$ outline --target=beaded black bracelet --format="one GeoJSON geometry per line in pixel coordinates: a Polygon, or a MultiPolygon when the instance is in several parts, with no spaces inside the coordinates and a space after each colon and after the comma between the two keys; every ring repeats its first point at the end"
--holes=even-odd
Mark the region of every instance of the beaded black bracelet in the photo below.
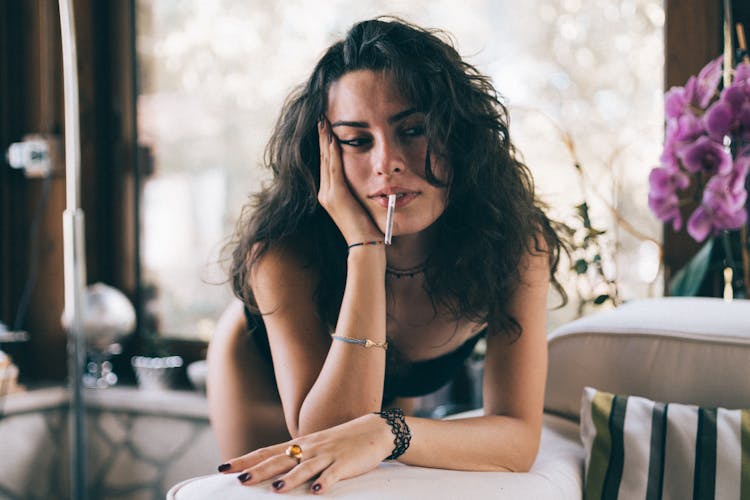
{"type": "Polygon", "coordinates": [[[384,419],[391,426],[391,430],[394,435],[394,448],[392,452],[385,460],[394,460],[399,457],[408,449],[412,435],[410,430],[405,420],[403,411],[399,408],[390,408],[375,413],[384,419]]]}

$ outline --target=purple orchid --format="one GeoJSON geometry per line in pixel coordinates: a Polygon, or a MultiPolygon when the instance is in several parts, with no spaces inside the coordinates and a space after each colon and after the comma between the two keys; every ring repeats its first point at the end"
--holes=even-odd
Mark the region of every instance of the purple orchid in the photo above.
{"type": "Polygon", "coordinates": [[[690,97],[685,87],[672,87],[665,95],[665,114],[667,119],[677,118],[683,115],[690,102],[690,97]]]}
{"type": "Polygon", "coordinates": [[[705,130],[700,119],[691,113],[688,113],[678,118],[669,121],[667,125],[667,135],[673,140],[681,142],[692,142],[705,133],[705,130]]]}
{"type": "Polygon", "coordinates": [[[704,117],[705,126],[711,138],[718,141],[730,133],[736,120],[736,110],[728,103],[723,100],[719,100],[712,105],[707,111],[704,117]]]}
{"type": "Polygon", "coordinates": [[[728,189],[729,180],[726,175],[722,178],[717,176],[711,179],[705,189],[701,205],[695,210],[688,221],[687,231],[696,241],[701,242],[709,235],[717,236],[722,230],[731,229],[739,229],[747,220],[747,213],[744,208],[748,193],[744,189],[734,192],[728,189]]]}
{"type": "Polygon", "coordinates": [[[747,222],[747,212],[744,207],[748,196],[745,187],[746,178],[750,169],[750,147],[746,147],[738,156],[731,171],[726,175],[716,175],[709,180],[705,187],[701,204],[694,212],[688,222],[687,232],[697,241],[703,241],[710,234],[715,236],[725,229],[738,229],[747,222]]]}
{"type": "Polygon", "coordinates": [[[676,167],[678,162],[677,151],[696,140],[701,136],[705,134],[705,130],[700,119],[691,113],[687,113],[677,118],[669,120],[666,128],[664,149],[660,159],[661,165],[673,165],[676,167]]]}
{"type": "Polygon", "coordinates": [[[671,222],[676,232],[682,229],[683,217],[687,217],[687,232],[698,242],[728,229],[736,229],[747,223],[748,215],[746,208],[748,194],[745,186],[750,168],[750,146],[743,146],[750,138],[750,64],[740,63],[734,71],[734,81],[719,93],[722,74],[722,57],[707,64],[698,75],[690,78],[684,86],[671,88],[665,95],[665,115],[666,123],[665,142],[659,166],[652,169],[649,179],[649,206],[656,217],[666,223],[671,222]],[[683,213],[683,202],[697,193],[700,197],[700,205],[689,214],[683,213]]]}
{"type": "Polygon", "coordinates": [[[726,149],[723,144],[717,142],[706,136],[701,136],[693,143],[678,149],[677,154],[686,170],[691,173],[698,173],[705,172],[711,174],[726,175],[732,170],[732,158],[730,153],[726,149]]]}
{"type": "Polygon", "coordinates": [[[707,64],[699,73],[696,81],[695,96],[693,103],[698,105],[702,109],[706,109],[710,102],[716,94],[722,75],[722,68],[723,56],[720,56],[707,64]]]}
{"type": "Polygon", "coordinates": [[[744,82],[735,82],[724,90],[721,95],[721,100],[734,109],[737,109],[742,106],[744,102],[750,98],[750,96],[747,92],[748,84],[744,82]]]}
{"type": "Polygon", "coordinates": [[[735,69],[734,82],[738,82],[746,81],[750,80],[750,64],[744,62],[739,63],[735,69]]]}
{"type": "Polygon", "coordinates": [[[648,201],[650,208],[660,220],[667,222],[672,220],[675,231],[680,231],[682,224],[682,220],[679,208],[679,200],[677,194],[677,190],[687,189],[690,181],[689,177],[678,169],[666,167],[653,168],[649,177],[650,189],[648,201]]]}
{"type": "Polygon", "coordinates": [[[692,238],[698,242],[701,242],[705,240],[711,232],[712,228],[711,220],[710,216],[705,207],[701,205],[693,212],[688,221],[687,228],[687,232],[692,238]]]}
{"type": "Polygon", "coordinates": [[[750,99],[744,103],[739,112],[737,116],[738,128],[738,134],[742,140],[746,142],[750,141],[750,99]]]}

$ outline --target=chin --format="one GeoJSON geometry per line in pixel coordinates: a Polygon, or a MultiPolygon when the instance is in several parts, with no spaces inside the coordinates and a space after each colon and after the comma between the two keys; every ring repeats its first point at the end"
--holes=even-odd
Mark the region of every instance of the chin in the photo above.
{"type": "Polygon", "coordinates": [[[415,223],[396,227],[394,224],[393,236],[396,237],[415,235],[424,232],[429,229],[433,227],[435,220],[429,222],[415,223]]]}

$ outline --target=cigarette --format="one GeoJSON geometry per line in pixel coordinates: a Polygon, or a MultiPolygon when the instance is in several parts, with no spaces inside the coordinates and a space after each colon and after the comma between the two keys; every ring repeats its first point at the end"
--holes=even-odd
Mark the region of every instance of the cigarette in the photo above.
{"type": "Polygon", "coordinates": [[[388,202],[386,224],[385,238],[384,241],[387,246],[391,244],[393,225],[393,217],[395,209],[396,194],[392,194],[388,196],[388,202]]]}

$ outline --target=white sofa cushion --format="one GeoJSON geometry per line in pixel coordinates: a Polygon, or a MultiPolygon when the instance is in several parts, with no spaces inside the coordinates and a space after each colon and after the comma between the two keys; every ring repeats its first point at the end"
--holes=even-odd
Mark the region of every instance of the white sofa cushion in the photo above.
{"type": "MultiPolygon", "coordinates": [[[[583,449],[580,443],[578,426],[570,421],[550,415],[545,415],[539,453],[530,473],[484,472],[467,472],[407,466],[397,463],[383,463],[376,469],[364,475],[342,481],[333,486],[323,497],[335,499],[380,500],[426,499],[435,500],[477,499],[486,498],[514,500],[528,498],[540,500],[580,500],[582,492],[583,449]]],[[[255,486],[242,486],[236,478],[237,474],[224,475],[215,474],[187,480],[172,487],[167,496],[167,500],[193,500],[218,498],[224,500],[246,500],[279,499],[268,481],[255,486]]],[[[310,492],[308,483],[285,494],[294,497],[300,496],[321,497],[310,492]]]]}
{"type": "Polygon", "coordinates": [[[610,311],[583,318],[560,327],[549,336],[549,369],[545,400],[545,410],[573,419],[578,419],[582,391],[586,385],[612,393],[637,395],[655,400],[691,404],[707,407],[750,408],[750,299],[726,302],[721,299],[668,297],[633,301],[610,311]]]}

